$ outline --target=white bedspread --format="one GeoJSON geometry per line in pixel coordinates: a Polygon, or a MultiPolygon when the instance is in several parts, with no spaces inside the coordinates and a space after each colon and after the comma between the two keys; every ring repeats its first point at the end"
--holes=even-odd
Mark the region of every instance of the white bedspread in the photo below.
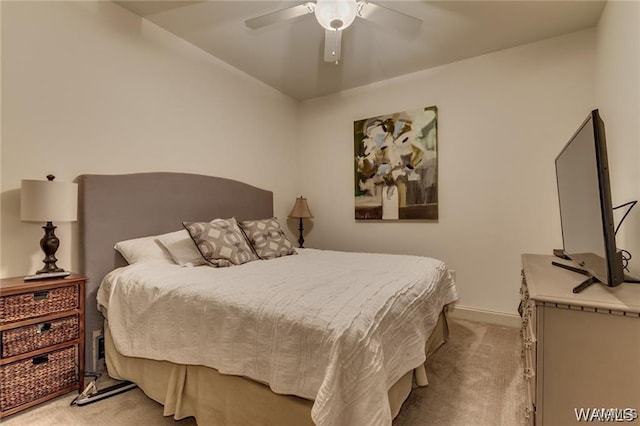
{"type": "Polygon", "coordinates": [[[115,346],[122,355],[213,367],[223,374],[242,375],[267,384],[275,393],[295,395],[315,401],[312,410],[312,419],[318,426],[357,425],[390,425],[392,420],[388,400],[388,388],[402,376],[425,361],[425,344],[444,306],[458,299],[455,285],[443,262],[425,257],[340,252],[303,249],[300,254],[266,261],[257,261],[227,268],[196,267],[186,268],[171,264],[141,263],[117,269],[108,274],[99,288],[97,298],[100,309],[107,315],[115,346]]]}

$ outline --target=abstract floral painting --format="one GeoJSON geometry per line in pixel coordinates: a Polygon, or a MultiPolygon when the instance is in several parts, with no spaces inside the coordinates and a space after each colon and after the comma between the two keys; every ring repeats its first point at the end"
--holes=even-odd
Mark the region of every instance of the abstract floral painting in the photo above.
{"type": "Polygon", "coordinates": [[[438,220],[437,119],[437,106],[430,107],[369,118],[354,122],[355,182],[355,220],[401,220],[405,219],[438,220]]]}

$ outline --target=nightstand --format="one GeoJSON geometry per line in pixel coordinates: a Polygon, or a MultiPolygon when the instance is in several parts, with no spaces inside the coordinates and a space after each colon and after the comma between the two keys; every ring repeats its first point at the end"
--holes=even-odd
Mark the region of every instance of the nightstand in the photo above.
{"type": "Polygon", "coordinates": [[[84,309],[86,277],[76,274],[63,278],[45,279],[25,282],[23,277],[4,278],[0,280],[0,417],[7,416],[72,391],[84,389],[84,309]]]}

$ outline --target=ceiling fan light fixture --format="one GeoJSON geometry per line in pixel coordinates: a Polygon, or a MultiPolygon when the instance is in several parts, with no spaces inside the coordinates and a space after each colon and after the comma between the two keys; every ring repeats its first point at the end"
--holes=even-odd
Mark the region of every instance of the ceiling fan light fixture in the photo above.
{"type": "Polygon", "coordinates": [[[317,0],[315,7],[315,15],[319,24],[327,30],[338,31],[345,29],[351,25],[355,19],[358,6],[355,0],[317,0]]]}

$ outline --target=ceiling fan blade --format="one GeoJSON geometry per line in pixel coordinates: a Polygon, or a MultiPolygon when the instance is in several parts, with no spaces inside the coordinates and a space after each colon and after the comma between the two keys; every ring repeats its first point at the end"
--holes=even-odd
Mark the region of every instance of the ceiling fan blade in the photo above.
{"type": "Polygon", "coordinates": [[[358,1],[358,16],[376,23],[387,26],[391,26],[402,31],[413,32],[419,31],[422,21],[422,20],[388,8],[364,0],[358,1]]]}
{"type": "Polygon", "coordinates": [[[341,42],[342,30],[325,30],[324,60],[326,62],[332,62],[336,63],[339,61],[341,54],[341,42]]]}
{"type": "Polygon", "coordinates": [[[314,12],[315,4],[316,3],[309,2],[302,4],[278,11],[247,20],[245,22],[246,26],[252,29],[257,29],[276,23],[314,12]]]}

